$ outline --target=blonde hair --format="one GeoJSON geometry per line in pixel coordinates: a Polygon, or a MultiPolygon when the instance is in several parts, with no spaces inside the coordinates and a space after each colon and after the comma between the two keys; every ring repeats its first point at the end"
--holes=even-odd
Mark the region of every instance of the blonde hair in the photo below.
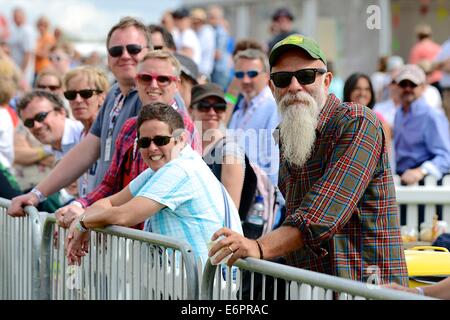
{"type": "Polygon", "coordinates": [[[86,66],[80,66],[70,70],[64,75],[63,82],[65,88],[67,88],[69,81],[78,76],[82,76],[86,78],[88,83],[94,85],[96,90],[101,90],[99,91],[105,92],[109,90],[110,85],[108,81],[107,77],[103,71],[96,67],[92,66],[84,65],[86,66]]]}
{"type": "Polygon", "coordinates": [[[0,104],[5,105],[3,104],[8,104],[11,99],[15,94],[17,90],[19,81],[19,76],[18,71],[15,66],[12,62],[6,59],[0,59],[0,104]]]}
{"type": "Polygon", "coordinates": [[[170,62],[174,68],[175,74],[178,78],[180,76],[181,72],[181,67],[180,62],[176,58],[170,51],[164,50],[152,50],[145,54],[145,55],[139,64],[143,64],[146,60],[151,59],[157,59],[166,60],[170,62]]]}

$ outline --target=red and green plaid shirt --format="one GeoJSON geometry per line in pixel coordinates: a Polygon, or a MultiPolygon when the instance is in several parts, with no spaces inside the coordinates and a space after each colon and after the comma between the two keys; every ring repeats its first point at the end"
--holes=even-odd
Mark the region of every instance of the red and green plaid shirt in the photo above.
{"type": "Polygon", "coordinates": [[[316,132],[316,140],[313,153],[305,165],[299,167],[287,162],[281,153],[279,180],[279,186],[286,200],[287,217],[283,225],[298,227],[302,233],[305,247],[286,256],[289,265],[346,278],[373,284],[395,282],[403,285],[407,285],[407,270],[404,255],[395,192],[382,125],[373,112],[365,107],[353,104],[343,104],[333,95],[329,95],[327,102],[321,111],[316,132]]]}

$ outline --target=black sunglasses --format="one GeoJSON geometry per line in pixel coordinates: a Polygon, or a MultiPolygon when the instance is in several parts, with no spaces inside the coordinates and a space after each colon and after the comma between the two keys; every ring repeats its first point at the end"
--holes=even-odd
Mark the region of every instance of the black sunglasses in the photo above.
{"type": "Polygon", "coordinates": [[[46,118],[50,112],[54,111],[56,110],[50,110],[52,111],[45,112],[41,112],[35,115],[33,118],[25,119],[23,123],[24,123],[25,127],[32,129],[34,126],[34,122],[36,121],[40,123],[42,123],[46,118]]]}
{"type": "Polygon", "coordinates": [[[167,145],[170,141],[172,137],[173,136],[155,136],[154,138],[144,137],[142,137],[137,140],[137,144],[138,148],[148,148],[151,144],[152,140],[153,141],[155,145],[159,147],[162,146],[167,145]]]}
{"type": "Polygon", "coordinates": [[[407,87],[414,89],[418,86],[414,83],[408,80],[404,80],[398,83],[399,87],[401,87],[402,89],[409,88],[407,87]]]}
{"type": "Polygon", "coordinates": [[[236,71],[235,73],[235,77],[238,79],[243,79],[246,73],[249,78],[254,78],[258,76],[259,72],[255,70],[250,70],[245,72],[243,71],[236,71]]]}
{"type": "Polygon", "coordinates": [[[125,47],[127,51],[130,55],[135,55],[141,52],[143,48],[143,46],[136,44],[129,44],[125,46],[114,46],[108,49],[109,55],[112,57],[118,57],[122,56],[123,52],[125,47]]]}
{"type": "Polygon", "coordinates": [[[78,93],[83,99],[88,99],[92,97],[94,93],[99,93],[103,92],[101,90],[93,89],[86,89],[77,91],[73,90],[69,90],[64,92],[64,95],[67,100],[75,100],[78,93]]]}
{"type": "Polygon", "coordinates": [[[306,68],[308,69],[303,69],[292,72],[276,72],[271,74],[270,77],[276,87],[281,88],[285,88],[289,86],[292,80],[292,77],[295,77],[298,82],[302,85],[306,85],[314,83],[316,78],[316,73],[322,74],[326,74],[327,70],[319,68],[306,68]]]}
{"type": "Polygon", "coordinates": [[[199,101],[195,106],[196,109],[201,112],[209,112],[212,107],[216,113],[226,112],[226,107],[227,107],[226,103],[222,102],[215,103],[211,103],[204,101],[199,101]]]}
{"type": "Polygon", "coordinates": [[[61,86],[53,85],[39,85],[39,83],[36,87],[36,88],[44,90],[49,89],[51,91],[55,91],[61,88],[61,86]]]}

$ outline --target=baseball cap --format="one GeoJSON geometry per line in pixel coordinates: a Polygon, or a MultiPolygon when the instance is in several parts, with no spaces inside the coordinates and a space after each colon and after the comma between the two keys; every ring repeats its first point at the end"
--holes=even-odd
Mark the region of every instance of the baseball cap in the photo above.
{"type": "Polygon", "coordinates": [[[276,10],[272,16],[272,21],[276,21],[277,20],[281,17],[286,17],[290,19],[290,20],[294,20],[294,17],[290,10],[287,8],[280,8],[276,10]]]}
{"type": "Polygon", "coordinates": [[[188,57],[184,55],[175,52],[173,54],[180,63],[181,67],[181,72],[190,79],[195,83],[193,84],[198,84],[197,79],[199,76],[199,72],[197,64],[191,59],[188,57]]]}
{"type": "Polygon", "coordinates": [[[190,13],[189,9],[183,7],[176,10],[172,13],[173,18],[176,19],[180,19],[191,16],[190,15],[190,13]]]}
{"type": "Polygon", "coordinates": [[[426,76],[424,72],[419,66],[411,64],[407,64],[400,68],[398,74],[395,79],[396,83],[399,83],[404,80],[408,80],[412,82],[417,85],[420,85],[426,82],[426,76]]]}
{"type": "Polygon", "coordinates": [[[202,84],[193,86],[191,90],[191,105],[192,105],[200,101],[205,98],[213,96],[218,98],[226,102],[224,96],[224,92],[222,88],[216,84],[214,83],[205,83],[207,84],[202,84]]]}
{"type": "Polygon", "coordinates": [[[318,59],[324,62],[325,65],[327,65],[327,60],[324,53],[320,48],[316,41],[311,38],[298,34],[292,34],[275,44],[270,53],[269,58],[270,67],[272,67],[278,58],[285,52],[290,49],[295,48],[299,48],[303,50],[310,56],[314,59],[318,59]]]}

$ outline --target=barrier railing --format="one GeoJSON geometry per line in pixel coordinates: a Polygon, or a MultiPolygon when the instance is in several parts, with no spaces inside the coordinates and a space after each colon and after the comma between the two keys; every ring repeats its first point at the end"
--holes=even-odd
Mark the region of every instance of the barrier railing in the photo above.
{"type": "Polygon", "coordinates": [[[237,260],[233,266],[238,268],[236,276],[230,267],[225,268],[212,265],[208,259],[202,276],[201,299],[206,300],[248,300],[278,300],[281,295],[283,300],[360,300],[371,299],[394,300],[428,300],[432,298],[384,288],[372,284],[368,284],[301,269],[267,261],[251,258],[237,260]],[[247,294],[243,299],[243,282],[242,270],[246,270],[250,273],[247,278],[246,289],[247,294]],[[256,276],[260,277],[260,287],[256,288],[256,276]]]}
{"type": "Polygon", "coordinates": [[[446,221],[450,228],[450,175],[446,175],[442,180],[442,185],[438,187],[436,178],[427,175],[424,182],[424,186],[412,185],[414,186],[400,186],[400,177],[396,176],[394,178],[396,185],[396,191],[397,201],[399,205],[407,205],[406,210],[406,225],[417,230],[419,229],[420,223],[424,222],[431,225],[433,217],[436,213],[436,205],[442,205],[442,220],[446,221]],[[421,204],[425,204],[423,221],[419,220],[419,212],[418,205],[421,204]]]}
{"type": "Polygon", "coordinates": [[[39,268],[41,233],[41,228],[39,214],[36,208],[29,206],[24,209],[28,216],[17,218],[12,218],[6,214],[7,209],[10,205],[10,201],[0,197],[0,300],[37,299],[39,296],[39,268]]]}
{"type": "Polygon", "coordinates": [[[172,238],[157,234],[116,226],[111,226],[101,229],[93,229],[90,236],[89,253],[83,258],[80,266],[68,266],[64,250],[64,241],[67,231],[57,226],[58,237],[54,235],[56,219],[54,215],[49,215],[45,222],[42,241],[41,256],[42,263],[41,268],[41,298],[52,300],[67,299],[76,300],[80,299],[87,300],[106,299],[110,300],[123,299],[199,299],[199,282],[197,264],[191,247],[187,244],[172,238]]]}

